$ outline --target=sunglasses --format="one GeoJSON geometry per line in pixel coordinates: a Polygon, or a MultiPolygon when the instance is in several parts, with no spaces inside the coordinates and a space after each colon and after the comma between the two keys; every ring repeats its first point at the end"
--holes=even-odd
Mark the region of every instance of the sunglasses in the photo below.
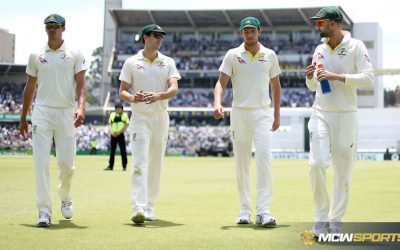
{"type": "Polygon", "coordinates": [[[57,30],[58,29],[62,26],[58,24],[46,24],[45,28],[48,30],[53,29],[57,30]]]}
{"type": "Polygon", "coordinates": [[[320,20],[316,20],[316,27],[319,28],[324,26],[329,20],[330,19],[322,19],[320,20]]]}
{"type": "Polygon", "coordinates": [[[150,33],[154,35],[153,36],[157,39],[163,39],[164,37],[164,35],[160,33],[158,33],[152,32],[154,33],[150,33]]]}

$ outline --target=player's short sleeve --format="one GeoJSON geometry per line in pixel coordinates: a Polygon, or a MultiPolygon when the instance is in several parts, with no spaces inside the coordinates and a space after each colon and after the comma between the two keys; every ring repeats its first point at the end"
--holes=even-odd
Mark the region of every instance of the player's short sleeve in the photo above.
{"type": "Polygon", "coordinates": [[[181,77],[176,67],[175,61],[171,58],[169,58],[169,70],[168,79],[175,78],[180,81],[181,77]]]}
{"type": "Polygon", "coordinates": [[[269,74],[271,79],[275,77],[281,73],[281,70],[279,64],[278,58],[275,53],[276,52],[272,52],[271,55],[271,61],[272,63],[269,74]]]}
{"type": "Polygon", "coordinates": [[[76,74],[82,71],[86,71],[87,69],[87,63],[83,55],[80,51],[77,51],[76,54],[76,58],[74,68],[75,75],[76,74]]]}
{"type": "Polygon", "coordinates": [[[26,69],[26,74],[31,75],[29,76],[37,77],[38,71],[36,64],[36,58],[37,58],[36,54],[32,54],[29,56],[29,60],[26,69]]]}
{"type": "Polygon", "coordinates": [[[119,78],[120,81],[123,81],[129,84],[133,84],[134,80],[132,75],[130,71],[130,59],[129,59],[125,61],[121,70],[121,72],[119,78]]]}
{"type": "Polygon", "coordinates": [[[222,62],[222,63],[219,68],[219,71],[231,77],[233,72],[232,63],[232,54],[233,54],[232,50],[229,50],[226,54],[222,62]]]}

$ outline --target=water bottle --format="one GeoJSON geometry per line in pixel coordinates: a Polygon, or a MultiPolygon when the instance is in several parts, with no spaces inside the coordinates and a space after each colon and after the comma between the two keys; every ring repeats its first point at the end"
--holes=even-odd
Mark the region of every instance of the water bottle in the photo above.
{"type": "MultiPolygon", "coordinates": [[[[325,80],[321,80],[320,82],[322,94],[327,94],[331,92],[331,90],[330,85],[328,80],[324,79],[325,80]]],[[[323,64],[318,64],[318,69],[322,69],[324,68],[323,64]]]]}

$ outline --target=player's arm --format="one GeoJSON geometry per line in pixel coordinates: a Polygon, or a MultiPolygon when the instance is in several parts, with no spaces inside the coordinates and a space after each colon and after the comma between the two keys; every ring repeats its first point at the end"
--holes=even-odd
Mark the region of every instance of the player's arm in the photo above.
{"type": "Polygon", "coordinates": [[[125,101],[130,103],[134,103],[143,102],[143,90],[141,90],[133,95],[129,92],[130,87],[131,89],[131,84],[128,83],[122,80],[120,86],[119,94],[121,99],[125,101]]]}
{"type": "Polygon", "coordinates": [[[146,104],[150,104],[155,102],[161,100],[169,99],[177,95],[178,91],[178,79],[174,77],[167,79],[167,81],[168,89],[164,92],[157,92],[159,93],[151,92],[145,92],[144,95],[143,99],[146,104]]]}
{"type": "Polygon", "coordinates": [[[344,74],[344,84],[348,86],[361,87],[373,87],[374,82],[374,78],[373,67],[366,46],[359,40],[356,52],[356,59],[355,63],[356,65],[357,73],[353,74],[344,74]]]}
{"type": "Polygon", "coordinates": [[[28,74],[27,77],[27,81],[23,92],[23,96],[22,105],[23,103],[21,114],[19,126],[19,132],[26,140],[26,136],[28,132],[28,128],[29,126],[26,118],[31,106],[36,89],[36,85],[37,77],[34,77],[28,74]]]}
{"type": "Polygon", "coordinates": [[[217,119],[223,119],[224,117],[224,113],[222,105],[222,99],[224,92],[225,89],[230,79],[230,76],[222,72],[220,72],[220,75],[215,87],[214,92],[214,118],[217,119]]]}
{"type": "Polygon", "coordinates": [[[81,126],[84,122],[85,118],[85,112],[86,96],[87,92],[85,78],[85,70],[83,70],[75,74],[76,88],[76,93],[78,100],[78,107],[74,115],[75,119],[74,122],[74,126],[77,127],[81,126]]]}
{"type": "Polygon", "coordinates": [[[270,79],[271,93],[274,109],[274,123],[273,121],[272,131],[274,131],[278,129],[280,125],[280,114],[281,94],[281,86],[279,78],[279,75],[276,76],[270,79]]]}

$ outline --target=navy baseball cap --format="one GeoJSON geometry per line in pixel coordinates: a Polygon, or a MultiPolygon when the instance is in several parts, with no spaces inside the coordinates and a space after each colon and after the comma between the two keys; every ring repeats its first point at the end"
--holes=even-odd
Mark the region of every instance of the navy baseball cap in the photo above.
{"type": "Polygon", "coordinates": [[[58,14],[53,14],[49,15],[49,16],[45,18],[44,23],[44,24],[51,23],[55,23],[63,25],[65,25],[65,18],[58,14]]]}

